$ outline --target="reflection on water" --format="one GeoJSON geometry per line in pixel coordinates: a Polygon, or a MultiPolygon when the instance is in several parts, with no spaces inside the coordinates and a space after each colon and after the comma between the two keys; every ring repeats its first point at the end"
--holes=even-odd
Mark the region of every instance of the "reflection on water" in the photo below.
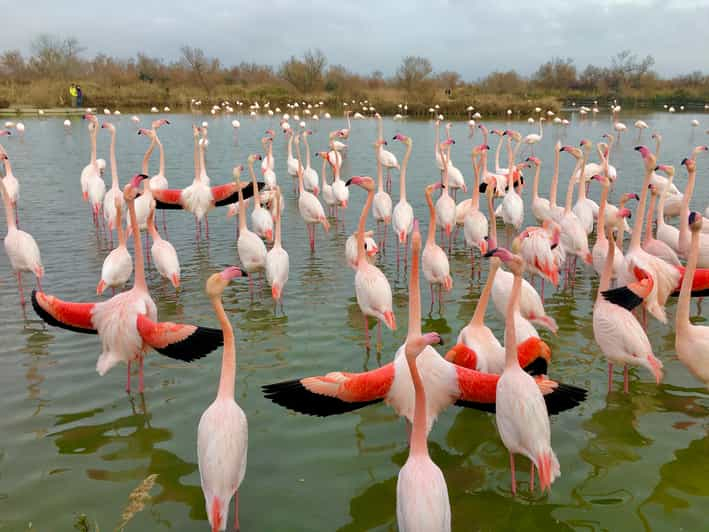
{"type": "MultiPolygon", "coordinates": [[[[235,280],[224,294],[224,306],[235,328],[238,366],[236,397],[249,419],[249,463],[241,497],[243,530],[395,530],[395,478],[407,456],[405,423],[384,404],[325,420],[292,414],[263,399],[261,384],[338,370],[367,371],[390,362],[407,334],[408,273],[403,255],[398,269],[393,234],[375,262],[390,281],[398,330],[382,330],[382,351],[365,351],[363,321],[354,294],[354,272],[344,263],[344,242],[356,226],[365,193],[353,189],[344,221],[326,233],[317,228],[316,252],[311,254],[290,179],[285,170],[287,141],[279,133],[274,142],[276,171],[284,193],[283,243],[290,255],[290,273],[282,308],[275,312],[268,287],[255,278],[252,300],[247,279],[235,280]]],[[[591,268],[578,262],[578,280],[572,288],[546,289],[546,310],[559,324],[558,336],[539,330],[552,349],[551,377],[590,388],[589,400],[580,408],[552,419],[552,441],[563,470],[550,495],[528,492],[528,461],[519,459],[520,496],[511,498],[508,458],[491,415],[454,407],[441,414],[430,436],[430,452],[446,476],[452,505],[454,530],[697,530],[705,528],[706,507],[709,396],[674,357],[673,327],[650,321],[648,333],[655,352],[666,366],[665,382],[657,387],[644,369],[631,370],[631,395],[619,393],[620,373],[616,374],[613,393],[606,394],[606,362],[592,339],[591,313],[597,282],[591,268]]],[[[121,367],[100,378],[94,368],[100,347],[96,338],[44,326],[29,307],[20,312],[16,284],[5,255],[0,253],[0,388],[0,530],[28,530],[70,530],[75,513],[84,513],[108,530],[118,519],[128,493],[149,474],[158,473],[156,494],[130,527],[135,530],[205,530],[206,522],[196,463],[196,428],[202,411],[215,399],[221,351],[189,365],[149,354],[145,396],[124,396],[125,374],[121,367]]],[[[26,137],[4,140],[23,188],[19,215],[22,226],[38,240],[46,269],[45,290],[69,301],[93,301],[100,268],[110,245],[93,230],[89,210],[79,195],[78,176],[89,157],[87,131],[77,125],[68,134],[58,119],[26,119],[26,137]]],[[[217,320],[203,289],[209,274],[237,261],[234,221],[219,209],[210,215],[210,239],[195,241],[194,218],[178,211],[166,212],[168,235],[180,258],[183,282],[177,292],[150,266],[146,273],[161,319],[217,327],[217,320]]],[[[275,119],[243,120],[236,147],[229,118],[173,115],[170,126],[161,129],[170,186],[180,188],[192,182],[190,123],[210,120],[208,172],[215,184],[231,181],[231,167],[259,149],[264,129],[278,125],[275,119]]],[[[472,315],[487,276],[487,262],[476,254],[474,261],[482,275],[470,278],[471,258],[460,235],[449,262],[455,286],[429,315],[429,287],[422,281],[423,329],[441,332],[449,345],[472,315]]],[[[425,233],[429,221],[422,188],[438,175],[431,150],[434,134],[431,122],[384,122],[387,138],[399,130],[415,139],[408,175],[408,197],[425,233]]],[[[612,125],[608,119],[578,121],[568,129],[550,125],[536,151],[544,162],[539,189],[546,197],[552,175],[553,145],[558,136],[575,145],[583,137],[597,143],[612,125]]],[[[342,175],[375,174],[372,144],[377,130],[372,121],[354,121],[342,175]]],[[[688,115],[643,117],[664,135],[663,160],[676,165],[690,148],[688,115]]],[[[128,118],[115,117],[121,181],[139,169],[145,147],[128,118]]],[[[639,189],[643,168],[628,136],[611,155],[621,177],[611,197],[639,189]]],[[[468,140],[466,124],[453,124],[453,161],[471,183],[470,147],[481,142],[480,135],[468,140]]],[[[317,124],[312,147],[325,147],[328,131],[344,125],[340,119],[317,124]]],[[[502,339],[503,319],[490,304],[485,323],[502,339]]],[[[561,158],[560,199],[572,167],[571,158],[561,158]]],[[[697,187],[694,209],[709,204],[709,187],[697,187]]],[[[488,127],[517,127],[524,135],[535,129],[525,123],[490,122],[488,127]]],[[[108,136],[98,135],[99,156],[107,158],[108,136]]],[[[709,165],[699,164],[697,179],[707,181],[709,165]]],[[[368,321],[373,344],[376,340],[376,321],[368,321]]],[[[401,160],[404,151],[400,145],[390,147],[401,160]]],[[[590,196],[598,201],[600,188],[591,186],[590,196]]],[[[395,176],[392,199],[398,201],[398,183],[395,176]]],[[[676,300],[667,306],[671,325],[676,300]]],[[[527,209],[527,225],[536,225],[527,209]]]]}

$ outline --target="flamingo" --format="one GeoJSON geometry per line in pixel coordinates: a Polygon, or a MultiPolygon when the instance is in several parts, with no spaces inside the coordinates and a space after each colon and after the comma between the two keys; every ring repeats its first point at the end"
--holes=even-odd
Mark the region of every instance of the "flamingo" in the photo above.
{"type": "MultiPolygon", "coordinates": [[[[136,199],[135,206],[138,225],[140,231],[146,231],[146,235],[145,246],[147,255],[148,243],[147,222],[154,200],[153,194],[149,184],[149,180],[144,180],[142,184],[143,188],[140,196],[136,199]]],[[[149,175],[149,162],[157,142],[157,135],[155,130],[150,129],[140,128],[137,133],[150,139],[151,142],[143,158],[141,169],[141,174],[149,175]]],[[[131,229],[129,225],[128,230],[128,235],[131,235],[131,229]]],[[[147,259],[150,260],[149,254],[147,259]]]]}
{"type": "Polygon", "coordinates": [[[293,151],[292,148],[295,135],[289,128],[286,133],[288,135],[287,156],[287,173],[296,179],[295,184],[297,188],[298,161],[293,155],[293,151]]]}
{"type": "MultiPolygon", "coordinates": [[[[103,214],[112,238],[112,232],[117,226],[117,206],[124,207],[123,194],[120,188],[117,167],[115,150],[116,134],[116,130],[114,125],[105,121],[101,126],[102,129],[107,129],[111,135],[110,150],[110,162],[112,181],[111,187],[106,193],[104,197],[103,208],[103,214]]],[[[132,264],[128,275],[129,276],[132,269],[132,264]]]]}
{"type": "MultiPolygon", "coordinates": [[[[650,204],[648,210],[648,214],[644,237],[642,244],[642,249],[648,253],[662,259],[670,264],[681,267],[681,263],[676,253],[669,245],[662,241],[657,239],[653,235],[652,226],[654,209],[657,201],[658,192],[656,185],[650,184],[651,196],[650,204]]],[[[659,215],[658,217],[658,226],[659,224],[659,215]]]]}
{"type": "MultiPolygon", "coordinates": [[[[532,213],[539,224],[551,218],[551,208],[549,200],[540,196],[538,192],[539,178],[542,164],[540,159],[534,156],[532,156],[527,158],[525,162],[533,164],[536,168],[533,182],[532,195],[532,213]]],[[[558,157],[558,151],[556,151],[555,156],[558,157]]]]}
{"type": "MultiPolygon", "coordinates": [[[[569,146],[564,146],[559,149],[571,154],[577,161],[573,172],[572,172],[567,190],[566,201],[563,214],[559,220],[557,220],[561,227],[561,241],[567,255],[574,255],[581,258],[588,264],[592,264],[592,256],[589,250],[587,235],[581,221],[572,211],[571,204],[573,197],[574,182],[573,177],[583,168],[585,156],[583,156],[581,150],[575,147],[569,146]]],[[[567,270],[567,282],[571,273],[571,266],[567,270]]]]}
{"type": "Polygon", "coordinates": [[[385,323],[390,330],[396,330],[396,322],[392,307],[392,292],[388,281],[382,272],[378,268],[367,261],[364,244],[366,219],[374,199],[374,182],[372,178],[367,176],[354,176],[347,181],[347,186],[357,185],[367,191],[368,195],[360,216],[357,241],[358,250],[357,261],[357,267],[355,277],[355,288],[356,298],[365,320],[365,329],[366,347],[369,351],[369,339],[368,316],[374,316],[378,321],[378,351],[381,347],[381,322],[385,323]]]}
{"type": "MultiPolygon", "coordinates": [[[[322,376],[309,377],[276,383],[263,386],[264,395],[276,404],[300,413],[324,417],[348,412],[383,401],[394,409],[397,414],[413,422],[414,399],[412,378],[405,355],[406,342],[396,352],[394,360],[377,369],[362,373],[332,372],[322,376]]],[[[428,433],[440,412],[452,405],[492,412],[495,402],[495,389],[499,376],[475,370],[447,361],[430,346],[416,360],[426,393],[426,433],[428,433]]],[[[411,237],[412,264],[409,279],[409,317],[407,339],[421,337],[421,310],[419,280],[419,256],[421,248],[421,237],[416,222],[411,237]]],[[[573,408],[585,400],[586,391],[582,389],[539,377],[535,380],[543,392],[550,412],[556,413],[573,408]]],[[[466,362],[475,361],[475,353],[467,352],[466,362]]],[[[450,358],[456,358],[455,351],[450,358]]]]}
{"type": "MultiPolygon", "coordinates": [[[[7,234],[4,240],[4,247],[13,269],[16,273],[21,305],[25,306],[25,300],[22,282],[22,272],[32,272],[35,276],[37,285],[41,291],[41,280],[44,274],[44,268],[42,262],[39,248],[34,238],[28,233],[17,228],[16,219],[13,207],[6,189],[4,180],[0,179],[0,191],[4,205],[7,224],[7,234]]],[[[0,154],[0,159],[6,160],[7,156],[4,152],[0,154]]]]}
{"type": "Polygon", "coordinates": [[[524,137],[522,141],[523,143],[531,146],[532,156],[534,156],[534,145],[541,142],[543,138],[543,132],[542,123],[546,118],[540,117],[538,122],[539,124],[539,134],[531,133],[524,137]]]}
{"type": "Polygon", "coordinates": [[[265,238],[267,242],[271,242],[273,238],[273,219],[269,211],[263,207],[254,170],[254,161],[262,157],[257,154],[253,154],[248,157],[247,162],[254,192],[253,201],[253,209],[251,213],[251,223],[255,233],[261,238],[265,238]]]}
{"type": "Polygon", "coordinates": [[[340,129],[338,133],[340,137],[344,139],[348,139],[350,135],[351,131],[351,122],[350,117],[351,111],[347,110],[344,114],[347,121],[348,127],[346,128],[340,129]]]}
{"type": "Polygon", "coordinates": [[[554,170],[550,190],[549,201],[551,218],[558,223],[560,222],[564,215],[564,207],[558,206],[556,201],[557,195],[559,172],[560,155],[562,146],[560,141],[558,139],[554,147],[554,170]]]}
{"type": "Polygon", "coordinates": [[[690,321],[690,303],[691,293],[700,252],[700,243],[701,227],[703,223],[702,217],[697,212],[693,212],[688,215],[688,225],[691,232],[691,238],[687,266],[681,285],[675,321],[676,334],[675,339],[675,348],[679,359],[687,367],[691,373],[705,385],[709,387],[709,327],[697,325],[693,325],[690,321]]]}
{"type": "MultiPolygon", "coordinates": [[[[157,144],[159,152],[159,168],[158,173],[152,176],[148,181],[148,185],[151,191],[168,189],[169,185],[168,181],[165,175],[165,154],[163,145],[157,135],[157,129],[162,126],[171,124],[167,119],[161,119],[152,122],[151,126],[154,133],[155,131],[155,144],[157,144]]],[[[167,234],[166,215],[163,209],[162,218],[163,229],[167,234]]]]}
{"type": "Polygon", "coordinates": [[[439,297],[439,308],[442,304],[442,290],[450,291],[452,287],[453,283],[450,273],[450,268],[448,258],[446,254],[441,247],[436,244],[436,239],[435,235],[436,227],[436,214],[431,195],[433,191],[442,187],[439,181],[438,183],[427,186],[425,190],[426,201],[429,207],[430,219],[427,238],[422,255],[422,261],[424,276],[430,285],[431,293],[431,308],[433,307],[434,301],[434,285],[438,285],[439,297]]]}
{"type": "Polygon", "coordinates": [[[507,177],[508,181],[506,194],[501,204],[501,216],[505,225],[507,233],[507,241],[511,242],[512,229],[518,230],[521,225],[524,218],[524,204],[522,199],[515,187],[515,181],[518,177],[519,173],[514,162],[514,153],[511,146],[511,138],[508,134],[507,138],[509,157],[509,161],[507,177]]]}
{"type": "Polygon", "coordinates": [[[282,293],[289,276],[289,256],[287,251],[282,247],[281,236],[281,219],[282,215],[281,210],[282,194],[278,186],[275,193],[276,210],[275,221],[275,234],[274,243],[271,249],[267,252],[266,259],[266,277],[271,287],[272,297],[276,303],[281,302],[282,293]]]}
{"type": "MultiPolygon", "coordinates": [[[[411,138],[401,134],[397,134],[393,139],[405,144],[407,147],[402,163],[400,173],[400,197],[398,202],[395,206],[392,215],[392,229],[398,240],[397,247],[397,270],[399,266],[400,245],[406,245],[408,235],[412,231],[414,218],[412,206],[408,203],[406,193],[406,172],[412,148],[413,142],[411,138]]],[[[405,262],[408,255],[405,252],[405,262]]]]}
{"type": "Polygon", "coordinates": [[[317,173],[311,166],[310,148],[307,139],[308,136],[314,134],[309,130],[302,132],[303,141],[306,148],[306,164],[303,173],[303,181],[305,189],[312,192],[316,197],[319,193],[318,185],[319,177],[317,173]]]}
{"type": "MultiPolygon", "coordinates": [[[[667,173],[668,177],[667,184],[662,189],[658,205],[657,222],[657,229],[656,227],[657,238],[665,243],[676,253],[679,249],[679,230],[665,222],[665,214],[666,200],[670,197],[678,197],[675,195],[670,196],[668,187],[672,184],[675,170],[673,166],[659,164],[657,168],[667,173]]],[[[681,211],[681,200],[679,206],[681,211]]],[[[679,209],[676,214],[679,215],[679,209]]]]}
{"type": "Polygon", "coordinates": [[[522,454],[528,457],[532,463],[530,486],[533,490],[534,468],[538,469],[540,487],[542,491],[551,489],[551,484],[560,474],[559,462],[551,446],[549,416],[543,396],[533,378],[521,368],[517,356],[517,344],[515,327],[509,326],[513,322],[515,309],[519,303],[524,265],[522,258],[514,255],[504,248],[498,248],[487,252],[486,256],[496,256],[508,265],[514,275],[514,281],[506,312],[506,320],[508,325],[505,330],[505,368],[496,386],[496,423],[502,440],[510,455],[512,493],[516,495],[516,488],[514,454],[522,454]]]}
{"type": "MultiPolygon", "coordinates": [[[[458,189],[462,189],[464,193],[467,192],[467,187],[462,173],[458,168],[453,165],[451,158],[451,146],[450,143],[447,147],[448,175],[450,189],[453,190],[454,198],[457,194],[458,189]]],[[[447,139],[451,139],[450,131],[452,127],[452,123],[446,123],[446,129],[447,139]]]]}
{"type": "Polygon", "coordinates": [[[311,252],[315,252],[315,224],[321,224],[326,232],[329,232],[330,225],[325,215],[324,210],[317,197],[304,188],[303,179],[303,170],[300,153],[298,137],[297,134],[295,141],[299,167],[298,168],[298,188],[299,192],[298,201],[298,205],[299,211],[306,225],[308,233],[311,252]]]}
{"type": "MultiPolygon", "coordinates": [[[[262,172],[264,179],[266,189],[271,190],[277,188],[277,178],[272,166],[262,163],[262,172]]],[[[266,154],[266,158],[270,158],[273,162],[273,137],[265,137],[261,140],[266,154]]]]}
{"type": "MultiPolygon", "coordinates": [[[[238,200],[239,234],[237,242],[237,250],[240,262],[243,268],[249,275],[249,286],[251,295],[253,298],[253,287],[252,274],[265,271],[267,250],[264,243],[258,235],[247,228],[246,205],[241,190],[238,168],[234,168],[234,174],[238,191],[238,200]]],[[[248,157],[249,170],[252,171],[254,160],[260,159],[260,156],[256,154],[248,157]]],[[[266,212],[266,215],[270,217],[270,213],[266,212]]]]}
{"type": "MultiPolygon", "coordinates": [[[[684,193],[680,215],[680,223],[678,245],[678,251],[681,256],[687,257],[690,245],[690,232],[688,224],[689,208],[689,203],[692,197],[695,185],[696,171],[696,165],[695,158],[698,153],[709,150],[708,146],[698,146],[692,152],[691,156],[683,160],[681,164],[687,168],[688,176],[687,184],[684,193]]],[[[709,268],[709,236],[702,233],[700,237],[698,264],[700,268],[709,268]]]]}
{"type": "Polygon", "coordinates": [[[541,300],[542,306],[544,301],[544,288],[545,280],[549,280],[554,286],[558,286],[559,270],[559,265],[554,251],[558,246],[560,239],[560,226],[551,220],[546,220],[541,228],[537,227],[527,227],[513,242],[518,244],[520,256],[524,259],[526,267],[532,275],[538,275],[541,279],[541,300]]]}
{"type": "MultiPolygon", "coordinates": [[[[464,217],[463,223],[464,229],[464,236],[467,246],[472,249],[477,247],[482,255],[487,251],[487,244],[486,239],[489,229],[487,217],[479,208],[480,184],[480,169],[484,164],[489,146],[485,145],[480,145],[473,149],[472,154],[472,163],[474,174],[474,183],[471,201],[464,217]],[[478,164],[474,161],[479,154],[478,164]]],[[[472,266],[472,257],[471,259],[471,268],[472,266]]]]}
{"type": "MultiPolygon", "coordinates": [[[[607,237],[608,249],[593,310],[593,330],[595,340],[608,360],[608,393],[611,389],[614,364],[624,364],[624,392],[628,394],[628,365],[643,366],[649,369],[655,377],[657,385],[661,382],[663,364],[654,355],[649,340],[643,328],[630,311],[622,306],[614,304],[604,298],[602,294],[609,289],[614,271],[614,257],[617,250],[612,229],[609,228],[607,237]]],[[[647,291],[647,280],[640,286],[647,291]]]]}
{"type": "MultiPolygon", "coordinates": [[[[333,169],[333,180],[332,184],[333,194],[337,202],[337,206],[335,207],[347,208],[349,197],[349,190],[340,176],[341,158],[337,153],[333,156],[332,152],[328,152],[328,161],[331,165],[333,169]]],[[[296,139],[296,146],[298,142],[298,139],[296,139]]],[[[337,216],[337,209],[336,211],[336,218],[337,216]]],[[[343,215],[343,221],[344,219],[344,213],[343,215]]]]}
{"type": "Polygon", "coordinates": [[[150,211],[147,222],[147,230],[151,237],[153,242],[150,252],[154,263],[161,276],[169,280],[175,289],[178,289],[180,285],[180,265],[176,250],[172,244],[161,237],[155,225],[154,219],[155,215],[154,204],[150,211]]]}
{"type": "Polygon", "coordinates": [[[449,241],[449,249],[451,242],[452,229],[455,225],[455,209],[456,207],[454,199],[449,195],[448,160],[445,151],[445,147],[455,142],[453,139],[449,139],[440,144],[441,156],[444,161],[443,180],[442,192],[437,201],[435,207],[436,215],[435,217],[436,223],[440,225],[449,241]]]}
{"type": "Polygon", "coordinates": [[[100,175],[102,171],[102,167],[105,168],[105,160],[96,158],[96,138],[98,123],[96,116],[90,113],[87,113],[82,116],[83,119],[88,121],[88,127],[91,144],[91,156],[89,164],[85,166],[82,170],[80,178],[80,182],[84,201],[89,201],[88,189],[89,183],[95,175],[100,175]]]}
{"type": "Polygon", "coordinates": [[[334,195],[332,185],[327,182],[327,177],[326,166],[328,163],[328,152],[316,152],[316,156],[319,156],[322,160],[321,177],[322,175],[322,184],[321,188],[323,200],[328,209],[328,211],[331,215],[335,210],[337,205],[337,201],[334,195]]]}
{"type": "MultiPolygon", "coordinates": [[[[486,154],[482,168],[482,181],[486,182],[490,182],[490,178],[495,180],[494,191],[497,197],[501,197],[505,195],[505,189],[507,182],[507,177],[499,173],[492,173],[488,170],[487,161],[487,156],[486,154]]],[[[479,124],[478,127],[482,131],[484,139],[484,144],[488,145],[488,130],[483,124],[479,124]]],[[[496,162],[499,158],[499,150],[503,140],[501,132],[492,129],[492,134],[500,134],[500,140],[496,152],[496,162]]]]}
{"type": "MultiPolygon", "coordinates": [[[[591,234],[593,231],[594,218],[597,218],[599,206],[594,201],[586,197],[586,179],[585,172],[579,170],[580,177],[579,182],[579,188],[578,199],[572,210],[581,223],[587,235],[591,234]]],[[[581,168],[585,168],[588,157],[591,147],[591,142],[585,139],[580,143],[584,151],[584,156],[581,168]]]]}
{"type": "MultiPolygon", "coordinates": [[[[655,169],[652,174],[650,183],[658,187],[660,194],[658,209],[663,211],[663,216],[675,217],[680,215],[681,207],[683,198],[683,194],[678,190],[673,181],[675,171],[673,166],[667,165],[658,165],[655,169]],[[662,195],[662,191],[667,186],[667,192],[663,207],[662,195]],[[657,173],[658,170],[663,172],[668,176],[665,177],[657,173]]],[[[708,226],[703,232],[709,231],[708,226]]],[[[678,235],[675,238],[677,241],[678,235]]],[[[678,245],[675,242],[675,247],[678,245]]]]}
{"type": "MultiPolygon", "coordinates": [[[[373,216],[377,223],[378,235],[380,224],[384,224],[383,234],[381,242],[382,248],[386,241],[386,227],[391,223],[392,215],[392,201],[390,196],[384,188],[383,181],[383,176],[382,163],[377,155],[377,191],[374,197],[373,208],[373,216]]],[[[379,139],[375,144],[375,155],[377,154],[379,144],[383,142],[383,139],[379,139]]]]}
{"type": "Polygon", "coordinates": [[[407,339],[404,354],[414,388],[414,406],[409,455],[397,478],[397,519],[398,529],[403,532],[445,532],[451,530],[451,510],[445,479],[440,469],[430,458],[427,442],[427,400],[424,386],[417,364],[417,358],[427,347],[443,343],[441,337],[435,332],[407,339]]]}
{"type": "Polygon", "coordinates": [[[391,191],[391,169],[394,168],[400,171],[400,167],[396,157],[392,152],[385,150],[382,146],[387,144],[383,136],[383,121],[380,114],[376,112],[375,116],[377,120],[378,128],[378,139],[380,142],[378,143],[377,160],[382,166],[386,168],[387,173],[386,184],[386,190],[391,191]]]}
{"type": "Polygon", "coordinates": [[[118,236],[118,246],[110,252],[104,260],[101,272],[101,278],[97,286],[96,291],[97,295],[101,295],[104,291],[106,287],[119,288],[125,285],[129,280],[133,270],[133,263],[132,258],[126,246],[126,238],[124,230],[122,226],[122,211],[125,204],[123,200],[123,193],[119,192],[121,200],[114,196],[114,205],[113,209],[116,213],[114,221],[118,236]]]}
{"type": "Polygon", "coordinates": [[[211,302],[221,326],[224,342],[221,372],[216,398],[201,416],[198,427],[197,442],[197,451],[201,485],[205,500],[207,514],[212,532],[225,530],[230,503],[233,496],[235,511],[234,522],[235,530],[239,530],[238,490],[245,476],[247,458],[248,426],[246,416],[234,399],[236,370],[236,349],[233,329],[222,304],[222,293],[231,280],[245,274],[237,267],[230,267],[208,278],[205,291],[211,302]]]}
{"type": "Polygon", "coordinates": [[[15,214],[15,219],[16,225],[19,223],[17,209],[17,203],[19,199],[19,194],[20,186],[18,180],[14,175],[8,154],[2,145],[0,145],[0,158],[2,159],[5,171],[5,175],[2,179],[5,189],[7,195],[15,214]]]}
{"type": "MultiPolygon", "coordinates": [[[[135,238],[135,271],[133,287],[129,290],[116,295],[108,300],[97,303],[74,303],[64,301],[40,291],[32,291],[32,302],[34,310],[46,323],[76,332],[99,335],[102,343],[102,352],[97,361],[97,372],[102,376],[120,361],[128,364],[126,391],[131,392],[131,363],[135,361],[139,363],[139,392],[143,393],[143,361],[149,347],[168,357],[188,362],[205,356],[223,343],[222,331],[197,326],[167,322],[157,322],[157,308],[150,295],[145,278],[141,238],[135,238]]],[[[138,174],[131,179],[124,189],[124,199],[127,205],[133,234],[138,234],[137,220],[134,205],[140,181],[149,177],[144,174],[138,174]]]]}
{"type": "MultiPolygon", "coordinates": [[[[347,238],[345,245],[345,255],[347,263],[353,270],[357,271],[358,251],[358,245],[357,243],[358,231],[356,231],[347,238]]],[[[371,262],[378,252],[378,247],[373,237],[373,231],[365,231],[365,236],[364,245],[367,259],[371,262]]]]}
{"type": "MultiPolygon", "coordinates": [[[[609,253],[610,243],[606,235],[606,225],[608,224],[610,231],[613,229],[606,216],[607,202],[610,180],[606,177],[597,174],[591,178],[600,182],[602,186],[601,203],[599,209],[599,216],[597,230],[597,237],[592,250],[592,259],[594,268],[598,275],[602,276],[609,253]]],[[[611,280],[617,279],[622,273],[624,266],[624,257],[620,248],[613,250],[613,266],[611,274],[611,280]]],[[[623,208],[617,210],[618,214],[624,218],[630,216],[630,210],[623,208]]]]}
{"type": "Polygon", "coordinates": [[[84,118],[90,121],[92,151],[91,162],[82,172],[82,191],[84,194],[84,199],[88,201],[91,207],[95,225],[98,229],[99,223],[99,215],[106,190],[105,184],[101,176],[101,172],[96,157],[96,138],[98,126],[98,120],[94,114],[85,114],[84,118]]]}
{"type": "Polygon", "coordinates": [[[263,140],[267,140],[268,148],[264,145],[265,151],[265,155],[262,161],[261,166],[261,173],[265,176],[268,171],[273,172],[275,168],[275,160],[273,156],[272,145],[273,138],[275,133],[271,128],[265,131],[266,136],[263,140]]]}
{"type": "Polygon", "coordinates": [[[644,129],[646,129],[650,126],[644,121],[642,120],[638,120],[634,123],[634,127],[638,129],[638,136],[637,140],[640,141],[644,129]]]}

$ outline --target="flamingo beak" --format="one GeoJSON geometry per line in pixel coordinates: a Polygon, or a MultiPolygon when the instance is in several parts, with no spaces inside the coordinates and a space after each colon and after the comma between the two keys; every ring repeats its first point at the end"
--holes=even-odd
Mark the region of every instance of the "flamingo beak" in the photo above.
{"type": "Polygon", "coordinates": [[[221,272],[220,271],[220,275],[225,281],[230,281],[235,278],[240,277],[246,277],[249,275],[245,271],[235,266],[230,266],[232,267],[228,267],[221,272]]]}

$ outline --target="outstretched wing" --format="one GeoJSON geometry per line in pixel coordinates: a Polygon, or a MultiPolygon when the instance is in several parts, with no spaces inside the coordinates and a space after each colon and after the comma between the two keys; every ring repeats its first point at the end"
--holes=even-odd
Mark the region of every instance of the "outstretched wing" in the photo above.
{"type": "Polygon", "coordinates": [[[33,308],[40,318],[48,324],[77,332],[92,334],[98,334],[94,326],[91,319],[93,309],[96,303],[75,303],[63,301],[53,296],[33,290],[31,298],[33,308]]]}
{"type": "MultiPolygon", "coordinates": [[[[702,297],[709,296],[709,268],[700,268],[695,271],[692,283],[691,297],[702,297]]],[[[682,266],[676,266],[676,267],[680,273],[680,279],[674,292],[672,293],[672,297],[678,297],[685,274],[686,268],[682,266]]]]}
{"type": "Polygon", "coordinates": [[[265,396],[275,403],[288,409],[304,414],[323,417],[349,412],[383,400],[389,391],[394,378],[394,364],[390,363],[375,370],[362,373],[331,372],[324,376],[310,377],[266,385],[262,387],[265,396]]]}
{"type": "Polygon", "coordinates": [[[191,325],[168,322],[154,322],[144,315],[139,315],[137,319],[137,328],[140,335],[146,343],[158,352],[171,358],[188,362],[201,358],[223,345],[223,334],[221,330],[191,325]]]}
{"type": "MultiPolygon", "coordinates": [[[[532,375],[539,375],[546,374],[548,369],[548,365],[551,359],[551,351],[548,345],[541,338],[531,337],[517,345],[519,365],[527,372],[532,375]]],[[[446,360],[456,365],[473,370],[477,368],[477,355],[472,349],[464,344],[455,344],[448,352],[445,356],[446,360]]]]}
{"type": "MultiPolygon", "coordinates": [[[[221,185],[211,188],[216,207],[227,205],[238,202],[238,186],[234,182],[221,185]]],[[[253,184],[250,182],[241,188],[244,199],[252,197],[254,193],[253,184]]],[[[265,186],[265,182],[257,182],[259,190],[263,189],[265,186]]]]}
{"type": "Polygon", "coordinates": [[[160,209],[179,210],[183,208],[181,202],[182,189],[161,189],[161,190],[152,190],[153,197],[156,203],[156,209],[160,209]]]}

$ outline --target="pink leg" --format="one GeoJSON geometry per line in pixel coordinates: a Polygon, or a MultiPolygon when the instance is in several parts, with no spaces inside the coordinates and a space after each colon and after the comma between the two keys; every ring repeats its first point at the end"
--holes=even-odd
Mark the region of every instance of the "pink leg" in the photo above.
{"type": "Polygon", "coordinates": [[[205,230],[206,238],[209,239],[209,228],[208,215],[205,215],[205,230]]]}
{"type": "Polygon", "coordinates": [[[253,300],[254,295],[253,292],[253,276],[251,275],[249,275],[249,286],[250,298],[252,302],[253,300]]]}
{"type": "Polygon", "coordinates": [[[443,285],[441,285],[439,284],[438,296],[439,302],[439,312],[442,308],[442,297],[443,285]]]}
{"type": "Polygon", "coordinates": [[[434,287],[433,283],[430,283],[431,301],[431,311],[433,308],[434,302],[435,300],[434,287]]]}
{"type": "Polygon", "coordinates": [[[166,224],[166,215],[165,210],[162,210],[162,217],[163,229],[165,234],[165,238],[168,239],[168,232],[166,224]]]}
{"type": "Polygon", "coordinates": [[[234,509],[235,513],[234,520],[234,528],[237,532],[240,530],[239,515],[239,496],[238,489],[235,493],[234,498],[234,509]]]}
{"type": "Polygon", "coordinates": [[[382,249],[382,253],[385,254],[386,254],[386,249],[387,231],[387,225],[385,222],[383,232],[382,249]]]}
{"type": "Polygon", "coordinates": [[[608,365],[608,393],[610,393],[611,392],[613,375],[613,364],[609,362],[608,365]]]}
{"type": "Polygon", "coordinates": [[[36,277],[36,283],[39,291],[42,291],[42,287],[41,280],[39,277],[36,277]]]}
{"type": "Polygon", "coordinates": [[[399,242],[398,239],[396,243],[397,247],[397,271],[399,270],[400,262],[400,247],[401,247],[399,242]]]}
{"type": "Polygon", "coordinates": [[[628,364],[624,365],[624,393],[629,393],[629,381],[628,364]]]}
{"type": "Polygon", "coordinates": [[[512,490],[513,495],[516,495],[516,487],[515,470],[515,466],[514,457],[513,453],[509,453],[510,457],[511,478],[511,482],[512,490]]]}
{"type": "Polygon", "coordinates": [[[126,392],[130,394],[131,388],[131,361],[128,361],[127,368],[127,375],[126,392]]]}
{"type": "Polygon", "coordinates": [[[377,325],[377,352],[380,352],[382,348],[382,328],[381,321],[378,320],[377,325]]]}
{"type": "Polygon", "coordinates": [[[139,358],[139,393],[143,393],[144,391],[144,357],[141,355],[139,358]]]}
{"type": "Polygon", "coordinates": [[[16,276],[17,274],[17,279],[18,283],[19,291],[21,305],[24,306],[25,304],[25,300],[22,282],[21,272],[17,270],[16,276]]]}
{"type": "Polygon", "coordinates": [[[365,346],[367,351],[369,351],[370,347],[370,342],[368,324],[368,319],[366,315],[363,315],[364,322],[365,336],[365,346]]]}
{"type": "Polygon", "coordinates": [[[541,296],[542,304],[544,304],[544,298],[545,282],[545,278],[543,275],[541,278],[541,296]]]}
{"type": "Polygon", "coordinates": [[[534,492],[535,480],[535,467],[533,462],[531,462],[530,477],[530,484],[529,482],[530,488],[530,492],[534,492]]]}

